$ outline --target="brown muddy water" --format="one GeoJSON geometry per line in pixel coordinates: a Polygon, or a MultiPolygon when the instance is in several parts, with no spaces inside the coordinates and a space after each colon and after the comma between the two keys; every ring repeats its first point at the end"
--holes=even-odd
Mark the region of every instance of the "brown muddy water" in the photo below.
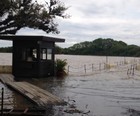
{"type": "MultiPolygon", "coordinates": [[[[62,55],[56,55],[56,58],[63,59],[67,59],[68,65],[66,69],[69,75],[65,77],[53,77],[42,79],[29,79],[24,80],[36,85],[40,87],[65,100],[68,104],[65,106],[58,106],[46,107],[47,111],[47,116],[139,116],[140,114],[140,71],[135,69],[136,70],[131,69],[131,64],[139,65],[139,58],[129,57],[108,57],[108,62],[111,66],[111,68],[106,69],[103,64],[106,62],[106,57],[96,56],[84,56],[62,55]],[[84,71],[86,66],[86,72],[84,71]],[[129,71],[128,73],[128,69],[130,69],[129,71]]],[[[4,97],[5,99],[4,104],[5,102],[4,108],[16,108],[37,107],[17,93],[13,92],[1,83],[0,84],[0,88],[4,87],[5,92],[4,97]]],[[[0,65],[11,65],[12,58],[12,54],[0,54],[0,65]]]]}

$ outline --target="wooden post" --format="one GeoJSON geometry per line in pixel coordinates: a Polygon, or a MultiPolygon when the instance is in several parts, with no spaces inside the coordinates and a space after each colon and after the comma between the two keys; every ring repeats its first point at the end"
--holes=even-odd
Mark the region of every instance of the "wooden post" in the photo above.
{"type": "Polygon", "coordinates": [[[92,64],[92,73],[94,70],[94,64],[92,64]]]}
{"type": "Polygon", "coordinates": [[[101,70],[101,63],[99,63],[99,70],[101,70]]]}
{"type": "Polygon", "coordinates": [[[85,75],[86,73],[86,65],[84,65],[85,75]]]}
{"type": "Polygon", "coordinates": [[[130,69],[129,74],[132,75],[132,64],[130,68],[129,71],[130,69]]]}
{"type": "Polygon", "coordinates": [[[1,98],[2,96],[1,103],[1,116],[3,116],[3,105],[4,93],[4,88],[2,88],[2,94],[1,98]]]}
{"type": "Polygon", "coordinates": [[[134,76],[134,66],[133,64],[132,71],[132,76],[134,76]]]}
{"type": "Polygon", "coordinates": [[[68,64],[68,72],[67,72],[69,75],[69,70],[70,66],[68,64]]]}
{"type": "Polygon", "coordinates": [[[127,75],[129,75],[129,68],[127,71],[127,75]]]}

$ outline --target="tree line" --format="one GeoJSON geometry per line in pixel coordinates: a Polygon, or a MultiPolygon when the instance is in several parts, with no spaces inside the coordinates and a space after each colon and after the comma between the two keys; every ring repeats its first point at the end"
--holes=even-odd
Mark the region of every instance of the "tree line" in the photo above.
{"type": "Polygon", "coordinates": [[[11,53],[12,51],[12,47],[1,47],[0,50],[1,53],[11,53]]]}
{"type": "Polygon", "coordinates": [[[96,39],[92,41],[87,41],[75,44],[73,46],[66,48],[62,49],[61,52],[61,53],[65,54],[80,55],[96,55],[107,56],[105,55],[110,56],[140,56],[140,47],[136,45],[127,45],[125,42],[121,41],[117,41],[110,38],[105,39],[103,38],[100,38],[96,39]]]}

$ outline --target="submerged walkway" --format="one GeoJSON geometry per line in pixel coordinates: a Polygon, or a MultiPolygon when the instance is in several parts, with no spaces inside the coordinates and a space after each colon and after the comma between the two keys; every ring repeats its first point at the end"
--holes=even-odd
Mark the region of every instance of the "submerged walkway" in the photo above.
{"type": "Polygon", "coordinates": [[[0,81],[5,84],[11,88],[15,90],[24,96],[29,99],[33,102],[37,104],[39,106],[44,107],[48,105],[64,104],[65,102],[57,97],[58,96],[53,95],[47,91],[40,88],[27,82],[15,82],[14,80],[14,76],[10,74],[0,74],[0,81]]]}

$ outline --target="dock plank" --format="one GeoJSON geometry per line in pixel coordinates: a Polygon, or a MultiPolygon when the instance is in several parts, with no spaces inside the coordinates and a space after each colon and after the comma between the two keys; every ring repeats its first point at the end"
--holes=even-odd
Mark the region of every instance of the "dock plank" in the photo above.
{"type": "Polygon", "coordinates": [[[53,100],[54,98],[55,101],[58,100],[59,103],[60,99],[58,99],[59,98],[55,96],[49,92],[43,89],[39,89],[39,91],[37,91],[39,87],[38,87],[26,82],[23,83],[27,83],[24,85],[28,85],[30,88],[34,88],[35,92],[36,90],[37,92],[42,94],[43,95],[44,93],[44,96],[48,96],[53,100]]]}
{"type": "Polygon", "coordinates": [[[48,92],[48,91],[42,89],[29,83],[25,82],[7,82],[6,84],[20,93],[31,100],[35,103],[40,106],[47,106],[49,104],[64,104],[64,101],[48,92]]]}
{"type": "Polygon", "coordinates": [[[7,83],[5,82],[14,82],[14,76],[11,74],[0,74],[0,81],[5,84],[7,83]]]}

